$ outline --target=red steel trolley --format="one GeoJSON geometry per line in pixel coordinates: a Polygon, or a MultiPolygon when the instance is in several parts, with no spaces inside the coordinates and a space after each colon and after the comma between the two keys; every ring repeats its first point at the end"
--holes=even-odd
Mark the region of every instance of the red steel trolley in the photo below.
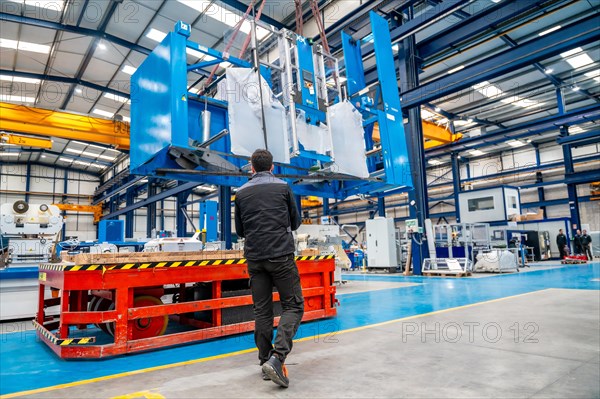
{"type": "MultiPolygon", "coordinates": [[[[34,323],[39,337],[61,358],[100,358],[194,342],[253,330],[252,301],[248,284],[248,274],[246,262],[236,250],[198,253],[146,253],[87,255],[75,256],[71,262],[41,264],[39,278],[39,309],[34,323]],[[46,308],[59,305],[59,316],[48,316],[46,308]],[[43,298],[47,286],[52,290],[52,298],[43,298]],[[89,325],[95,325],[100,329],[91,329],[89,325]]],[[[335,286],[333,280],[335,265],[334,255],[296,257],[305,301],[304,321],[336,316],[335,286]]],[[[278,294],[274,291],[274,301],[278,301],[278,294]]]]}

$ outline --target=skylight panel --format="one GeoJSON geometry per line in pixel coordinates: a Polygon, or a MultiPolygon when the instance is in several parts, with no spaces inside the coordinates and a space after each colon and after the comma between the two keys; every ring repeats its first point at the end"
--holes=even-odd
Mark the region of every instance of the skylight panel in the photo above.
{"type": "Polygon", "coordinates": [[[91,112],[94,114],[95,114],[109,118],[113,118],[115,113],[104,110],[96,108],[91,112]]]}
{"type": "Polygon", "coordinates": [[[162,41],[167,35],[167,33],[158,30],[153,28],[151,28],[149,32],[145,36],[152,40],[158,42],[162,42],[162,41]]]}
{"type": "Polygon", "coordinates": [[[8,39],[0,38],[0,47],[15,49],[21,51],[26,51],[47,54],[50,52],[50,46],[33,43],[29,42],[12,40],[8,39]]]}

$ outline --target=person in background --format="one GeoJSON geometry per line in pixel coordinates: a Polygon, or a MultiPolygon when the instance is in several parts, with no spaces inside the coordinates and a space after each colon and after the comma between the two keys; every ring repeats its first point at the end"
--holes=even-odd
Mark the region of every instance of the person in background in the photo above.
{"type": "Polygon", "coordinates": [[[583,253],[588,259],[588,260],[592,261],[593,257],[591,249],[591,244],[592,240],[590,236],[588,235],[586,230],[583,230],[583,234],[581,236],[581,242],[583,253]]]}
{"type": "Polygon", "coordinates": [[[557,235],[556,242],[559,249],[560,255],[560,259],[564,259],[567,255],[567,248],[566,250],[567,243],[567,239],[562,229],[559,229],[559,234],[557,235]]]}
{"type": "Polygon", "coordinates": [[[235,199],[235,225],[237,234],[245,239],[244,251],[247,262],[254,308],[255,322],[255,339],[264,380],[269,380],[283,387],[288,387],[289,381],[287,369],[284,363],[293,346],[293,338],[297,331],[304,313],[304,301],[299,273],[294,257],[295,247],[293,233],[301,224],[301,220],[292,190],[286,182],[273,176],[273,156],[268,150],[256,150],[251,157],[252,178],[237,191],[235,199]],[[272,343],[274,322],[273,295],[273,285],[278,289],[282,311],[274,344],[272,343]]]}
{"type": "Polygon", "coordinates": [[[582,254],[582,249],[581,235],[581,231],[578,229],[576,232],[575,236],[573,237],[574,253],[575,255],[579,255],[582,254]]]}

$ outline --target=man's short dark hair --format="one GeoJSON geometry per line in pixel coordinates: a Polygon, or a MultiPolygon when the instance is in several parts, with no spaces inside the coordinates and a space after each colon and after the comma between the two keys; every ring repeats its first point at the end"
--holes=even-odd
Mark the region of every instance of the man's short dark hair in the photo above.
{"type": "Polygon", "coordinates": [[[251,159],[251,163],[253,167],[256,172],[270,171],[273,164],[273,156],[268,150],[264,149],[257,149],[252,155],[251,159]]]}

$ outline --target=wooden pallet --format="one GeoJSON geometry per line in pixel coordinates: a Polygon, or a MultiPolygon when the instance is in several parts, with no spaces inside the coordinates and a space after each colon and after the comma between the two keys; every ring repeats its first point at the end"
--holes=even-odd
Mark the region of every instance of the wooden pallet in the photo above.
{"type": "Polygon", "coordinates": [[[79,264],[100,264],[123,263],[152,262],[158,262],[174,260],[180,261],[193,260],[231,259],[244,258],[243,251],[229,250],[220,250],[218,251],[177,252],[143,252],[121,253],[92,254],[62,255],[62,260],[68,262],[73,262],[79,264]]]}
{"type": "Polygon", "coordinates": [[[472,275],[472,273],[470,272],[462,272],[446,270],[423,270],[422,273],[424,276],[439,277],[467,277],[472,275]]]}

